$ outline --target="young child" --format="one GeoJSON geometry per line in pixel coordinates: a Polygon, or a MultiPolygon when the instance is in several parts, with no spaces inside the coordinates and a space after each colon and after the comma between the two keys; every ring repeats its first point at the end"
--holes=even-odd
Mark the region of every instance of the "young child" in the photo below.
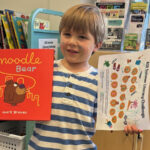
{"type": "MultiPolygon", "coordinates": [[[[104,38],[105,32],[105,26],[101,15],[98,8],[96,6],[88,4],[79,4],[69,9],[63,16],[61,20],[59,28],[60,34],[60,45],[62,53],[64,58],[55,62],[54,66],[53,89],[51,120],[49,121],[36,122],[33,134],[29,143],[28,150],[97,150],[96,145],[92,142],[91,138],[94,134],[95,130],[95,123],[97,104],[97,70],[89,65],[88,61],[93,52],[99,49],[101,45],[104,38]]],[[[138,131],[137,130],[136,126],[133,130],[130,126],[126,128],[126,132],[138,131]]]]}

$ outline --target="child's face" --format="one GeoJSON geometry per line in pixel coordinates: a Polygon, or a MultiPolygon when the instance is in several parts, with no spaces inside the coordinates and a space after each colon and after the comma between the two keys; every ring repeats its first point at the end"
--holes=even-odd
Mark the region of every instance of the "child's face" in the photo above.
{"type": "Polygon", "coordinates": [[[72,64],[77,63],[82,66],[84,65],[88,65],[88,61],[93,51],[95,51],[99,48],[98,47],[95,43],[95,40],[93,36],[90,32],[88,32],[85,34],[79,33],[72,31],[70,31],[62,30],[61,35],[61,41],[60,46],[61,44],[61,50],[65,60],[67,63],[72,64]]]}

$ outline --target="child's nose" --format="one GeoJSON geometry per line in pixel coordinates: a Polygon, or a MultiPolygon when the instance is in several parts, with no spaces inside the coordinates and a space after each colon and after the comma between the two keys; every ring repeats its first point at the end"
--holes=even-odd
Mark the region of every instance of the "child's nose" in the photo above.
{"type": "Polygon", "coordinates": [[[72,36],[69,41],[69,42],[71,45],[75,45],[79,42],[77,42],[77,38],[72,36]]]}

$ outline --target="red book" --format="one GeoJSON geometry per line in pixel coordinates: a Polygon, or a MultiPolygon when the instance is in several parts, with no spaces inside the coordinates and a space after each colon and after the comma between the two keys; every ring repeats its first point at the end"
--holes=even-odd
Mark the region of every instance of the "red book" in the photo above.
{"type": "Polygon", "coordinates": [[[46,49],[1,49],[0,52],[0,120],[50,120],[52,94],[53,68],[54,54],[54,50],[46,49]]]}

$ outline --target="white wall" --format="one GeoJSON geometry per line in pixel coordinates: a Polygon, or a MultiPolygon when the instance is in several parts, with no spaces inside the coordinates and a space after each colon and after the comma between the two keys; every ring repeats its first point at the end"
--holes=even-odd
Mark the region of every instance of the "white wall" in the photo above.
{"type": "Polygon", "coordinates": [[[32,10],[36,9],[37,8],[43,8],[55,10],[59,11],[63,11],[63,12],[73,5],[80,3],[80,0],[0,0],[0,8],[1,10],[6,9],[10,9],[25,13],[30,14],[32,10]]]}
{"type": "Polygon", "coordinates": [[[54,9],[55,10],[64,12],[65,11],[70,7],[76,4],[79,4],[80,2],[80,0],[50,0],[50,9],[54,9]]]}
{"type": "MultiPolygon", "coordinates": [[[[0,10],[9,9],[24,13],[24,14],[29,15],[30,15],[32,11],[38,8],[42,8],[51,9],[57,11],[65,12],[68,8],[76,4],[83,3],[93,3],[97,0],[0,0],[0,10]]],[[[60,22],[60,17],[52,16],[42,16],[43,19],[48,18],[50,21],[52,31],[53,30],[58,30],[59,20],[60,22]]]]}
{"type": "Polygon", "coordinates": [[[49,6],[49,0],[0,0],[0,8],[1,10],[6,9],[11,9],[17,11],[22,12],[26,14],[30,14],[32,10],[33,10],[40,7],[41,8],[47,8],[48,10],[49,6]]]}
{"type": "MultiPolygon", "coordinates": [[[[81,3],[80,2],[80,0],[50,0],[50,7],[49,8],[53,10],[64,12],[69,8],[74,5],[77,4],[81,3]]],[[[58,30],[59,23],[60,21],[60,17],[52,16],[50,17],[51,23],[50,21],[51,27],[51,29],[54,30],[58,30]]]]}
{"type": "MultiPolygon", "coordinates": [[[[38,8],[42,8],[51,9],[57,11],[65,12],[68,8],[76,4],[79,4],[80,2],[80,0],[0,0],[0,10],[9,9],[24,13],[27,15],[30,15],[32,11],[38,8]]],[[[59,25],[60,16],[59,18],[55,16],[49,16],[48,18],[50,19],[51,29],[57,30],[58,28],[58,23],[59,25]]],[[[42,16],[43,19],[47,18],[47,16],[42,16]]]]}

